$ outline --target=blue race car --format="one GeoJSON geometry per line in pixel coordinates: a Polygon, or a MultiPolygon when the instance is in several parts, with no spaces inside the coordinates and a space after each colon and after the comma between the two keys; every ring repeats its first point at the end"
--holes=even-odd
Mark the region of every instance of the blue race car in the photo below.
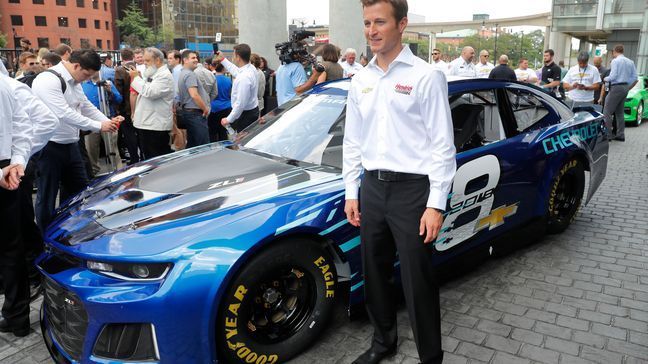
{"type": "MultiPolygon", "coordinates": [[[[44,277],[44,298],[41,314],[42,335],[51,354],[57,363],[119,363],[144,361],[166,363],[281,363],[303,351],[326,325],[337,297],[344,298],[350,307],[360,307],[363,297],[359,231],[347,223],[344,211],[344,187],[341,176],[342,147],[348,79],[320,85],[307,94],[290,101],[244,131],[238,143],[224,142],[201,146],[137,164],[110,175],[67,202],[46,233],[46,251],[36,262],[44,277]]],[[[588,201],[606,174],[608,145],[602,116],[591,109],[573,110],[534,86],[496,80],[453,80],[448,82],[458,166],[443,226],[434,246],[433,264],[440,266],[477,251],[482,258],[500,247],[496,243],[507,234],[534,226],[553,233],[565,230],[574,217],[584,195],[586,171],[590,171],[588,201]]]]}

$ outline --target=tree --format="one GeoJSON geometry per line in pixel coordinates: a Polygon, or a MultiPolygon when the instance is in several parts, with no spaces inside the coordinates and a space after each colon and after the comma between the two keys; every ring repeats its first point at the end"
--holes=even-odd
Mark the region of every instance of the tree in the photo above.
{"type": "Polygon", "coordinates": [[[148,20],[144,15],[142,11],[133,0],[123,12],[123,18],[117,20],[116,23],[121,33],[122,39],[123,42],[128,44],[132,47],[137,47],[151,44],[153,37],[153,33],[148,25],[148,20]]]}
{"type": "Polygon", "coordinates": [[[0,33],[0,48],[2,48],[6,47],[7,43],[7,38],[5,34],[1,32],[0,33]]]}
{"type": "Polygon", "coordinates": [[[537,68],[542,64],[542,60],[544,41],[544,33],[540,30],[536,30],[527,34],[521,32],[517,33],[511,33],[501,30],[497,36],[497,53],[495,56],[495,35],[488,37],[483,37],[479,33],[469,37],[464,38],[459,47],[459,51],[465,46],[472,46],[475,50],[475,57],[478,58],[479,52],[483,49],[488,50],[492,58],[491,62],[498,62],[494,58],[504,54],[508,55],[510,60],[509,65],[516,66],[521,57],[529,58],[529,65],[533,68],[537,68]]]}

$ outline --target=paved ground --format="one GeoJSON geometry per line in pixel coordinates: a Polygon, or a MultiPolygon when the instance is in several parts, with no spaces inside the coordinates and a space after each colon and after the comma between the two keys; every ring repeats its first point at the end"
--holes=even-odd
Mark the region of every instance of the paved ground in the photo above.
{"type": "MultiPolygon", "coordinates": [[[[502,258],[491,260],[470,273],[442,287],[444,363],[578,363],[625,364],[648,363],[648,183],[648,125],[627,130],[626,143],[612,142],[607,178],[590,204],[582,209],[573,225],[562,235],[548,236],[538,243],[502,258]]],[[[339,318],[313,348],[294,360],[290,364],[331,363],[349,363],[369,346],[372,331],[365,318],[351,322],[339,318]]],[[[51,362],[41,339],[37,321],[39,300],[32,307],[33,334],[17,340],[12,335],[0,334],[0,363],[26,363],[51,362]]],[[[399,311],[399,354],[388,363],[417,363],[417,354],[405,310],[399,311]]]]}

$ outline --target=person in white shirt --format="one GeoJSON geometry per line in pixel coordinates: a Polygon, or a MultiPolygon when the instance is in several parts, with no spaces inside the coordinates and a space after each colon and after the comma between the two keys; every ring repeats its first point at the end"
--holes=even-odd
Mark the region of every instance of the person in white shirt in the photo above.
{"type": "Polygon", "coordinates": [[[436,69],[440,70],[445,73],[449,72],[448,71],[448,64],[441,59],[441,53],[440,49],[436,48],[431,51],[432,59],[431,65],[436,69]]]}
{"type": "Polygon", "coordinates": [[[266,81],[264,72],[260,68],[262,62],[260,57],[257,53],[252,53],[250,63],[255,66],[257,74],[258,84],[258,89],[257,96],[259,108],[260,115],[264,109],[264,98],[266,81]]]}
{"type": "Polygon", "coordinates": [[[352,48],[348,48],[345,52],[345,61],[341,62],[341,65],[343,69],[343,77],[347,78],[348,77],[352,77],[361,70],[363,69],[363,66],[355,61],[357,56],[356,50],[352,48]]]}
{"type": "Polygon", "coordinates": [[[448,75],[454,76],[467,77],[476,77],[476,70],[474,64],[472,63],[474,58],[475,52],[473,48],[469,46],[467,46],[462,49],[461,56],[451,62],[450,61],[448,75]]]}
{"type": "Polygon", "coordinates": [[[536,72],[532,69],[528,67],[528,58],[521,57],[519,62],[518,67],[515,72],[518,82],[533,83],[533,84],[537,83],[538,79],[536,72]]]}
{"type": "Polygon", "coordinates": [[[589,54],[585,51],[579,53],[577,60],[578,64],[570,68],[563,79],[563,87],[568,92],[568,96],[574,103],[572,107],[594,105],[594,92],[600,88],[601,78],[598,70],[595,66],[588,64],[589,58],[589,54]]]}
{"type": "Polygon", "coordinates": [[[137,76],[132,83],[132,87],[139,91],[133,122],[134,126],[138,131],[138,136],[144,159],[149,159],[172,152],[169,143],[173,122],[172,111],[174,96],[174,86],[172,74],[164,64],[164,55],[158,48],[147,48],[144,53],[144,61],[147,67],[144,72],[144,78],[137,76]]]}
{"type": "Polygon", "coordinates": [[[217,54],[222,64],[234,78],[231,97],[232,110],[229,115],[221,120],[221,124],[224,126],[230,125],[237,132],[241,131],[257,120],[259,116],[258,99],[258,87],[259,83],[256,68],[250,63],[251,51],[249,45],[245,44],[240,44],[234,47],[233,63],[223,57],[219,51],[217,54]]]}
{"type": "Polygon", "coordinates": [[[144,50],[141,48],[137,48],[133,50],[134,56],[134,61],[136,65],[136,68],[140,75],[141,76],[146,68],[146,64],[144,62],[144,57],[143,59],[144,54],[144,50]]]}
{"type": "Polygon", "coordinates": [[[475,67],[476,71],[477,78],[488,78],[494,66],[492,63],[488,62],[490,55],[487,50],[481,50],[479,56],[479,61],[475,67]]]}
{"type": "Polygon", "coordinates": [[[3,75],[0,79],[0,233],[3,237],[0,252],[0,270],[3,276],[4,300],[0,322],[0,332],[11,333],[16,336],[22,337],[28,335],[30,331],[29,312],[29,288],[27,268],[24,249],[20,237],[21,229],[20,194],[18,190],[31,149],[32,124],[22,105],[15,100],[12,90],[3,75]]]}
{"type": "Polygon", "coordinates": [[[400,260],[401,282],[420,360],[424,363],[442,363],[439,294],[437,278],[430,258],[435,250],[433,242],[442,226],[443,216],[456,167],[453,130],[445,75],[414,55],[408,47],[402,45],[402,34],[408,23],[406,1],[362,0],[365,36],[375,56],[366,67],[352,79],[349,91],[343,149],[343,177],[346,193],[345,213],[350,224],[360,228],[365,301],[374,330],[372,346],[353,363],[377,363],[382,359],[395,354],[397,349],[396,294],[392,274],[396,253],[400,260]]]}
{"type": "Polygon", "coordinates": [[[68,62],[62,62],[37,76],[31,86],[35,94],[59,119],[60,123],[50,140],[41,152],[38,161],[39,174],[36,207],[36,219],[41,230],[44,234],[53,217],[60,185],[61,195],[59,201],[64,201],[85,188],[89,182],[78,144],[80,130],[116,132],[122,117],[109,119],[88,100],[83,91],[81,83],[91,78],[93,74],[100,70],[101,62],[99,55],[94,50],[85,49],[73,51],[68,62]]]}

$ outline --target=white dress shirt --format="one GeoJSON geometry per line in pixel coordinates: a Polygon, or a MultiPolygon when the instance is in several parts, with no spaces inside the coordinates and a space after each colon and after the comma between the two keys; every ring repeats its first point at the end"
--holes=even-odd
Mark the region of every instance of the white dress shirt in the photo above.
{"type": "MultiPolygon", "coordinates": [[[[10,164],[18,164],[25,166],[30,155],[32,131],[32,125],[22,105],[15,100],[11,86],[6,81],[4,77],[0,79],[0,160],[10,160],[10,164]]],[[[0,179],[4,176],[0,168],[0,179]]]]}
{"type": "Polygon", "coordinates": [[[456,169],[455,150],[453,139],[453,129],[448,98],[448,87],[444,73],[434,69],[426,62],[413,55],[408,46],[403,48],[398,57],[391,63],[386,73],[376,65],[376,57],[360,72],[353,77],[349,91],[343,149],[343,175],[346,191],[346,199],[357,199],[362,170],[381,170],[428,175],[430,183],[430,193],[426,206],[445,210],[448,195],[456,169]]]}
{"type": "Polygon", "coordinates": [[[87,130],[97,132],[101,131],[101,123],[109,119],[88,100],[83,91],[81,84],[76,82],[65,67],[63,61],[57,65],[51,68],[62,76],[67,85],[65,93],[62,93],[61,83],[59,78],[55,75],[49,72],[42,72],[34,79],[32,87],[34,92],[60,120],[59,126],[50,141],[61,144],[69,144],[78,142],[79,136],[79,130],[87,130]]]}
{"type": "Polygon", "coordinates": [[[2,74],[6,76],[9,76],[9,74],[5,66],[4,67],[4,63],[0,60],[0,74],[2,74]]]}
{"type": "Polygon", "coordinates": [[[518,68],[514,71],[515,73],[518,81],[525,82],[533,83],[537,82],[538,78],[535,71],[533,69],[529,68],[523,70],[519,68],[518,68]]]}
{"type": "Polygon", "coordinates": [[[0,75],[0,77],[8,83],[13,93],[14,98],[24,109],[32,124],[31,155],[35,154],[45,146],[59,125],[59,120],[52,112],[34,93],[30,87],[23,83],[7,76],[0,75]]]}
{"type": "MultiPolygon", "coordinates": [[[[573,85],[575,82],[587,86],[591,86],[602,81],[597,68],[592,65],[588,64],[585,69],[582,68],[577,64],[570,68],[563,79],[563,82],[573,85]]],[[[585,90],[573,89],[567,92],[570,99],[576,102],[594,102],[594,90],[585,90]]]]}
{"type": "Polygon", "coordinates": [[[172,109],[174,97],[174,82],[172,74],[167,67],[164,66],[159,68],[151,78],[151,82],[143,80],[139,75],[133,81],[133,87],[140,90],[137,100],[137,104],[133,118],[133,124],[136,128],[141,129],[159,131],[166,131],[172,129],[173,121],[172,109]]]}
{"type": "Polygon", "coordinates": [[[432,61],[430,64],[433,68],[441,71],[447,74],[449,70],[448,69],[448,65],[445,61],[441,60],[440,60],[437,62],[432,61]]]}
{"type": "Polygon", "coordinates": [[[476,73],[476,77],[481,78],[488,78],[494,66],[492,63],[487,62],[486,64],[482,64],[480,61],[475,67],[476,73]]]}
{"type": "Polygon", "coordinates": [[[352,65],[345,61],[341,63],[340,63],[343,69],[343,77],[345,78],[350,77],[356,74],[364,68],[362,65],[355,61],[352,65]]]}
{"type": "Polygon", "coordinates": [[[448,75],[464,77],[473,77],[473,78],[477,76],[475,66],[470,62],[466,62],[461,56],[451,62],[450,61],[448,75]]]}
{"type": "Polygon", "coordinates": [[[256,68],[251,64],[247,64],[240,68],[235,65],[225,58],[222,63],[229,73],[235,78],[233,82],[231,98],[232,110],[226,118],[230,124],[235,121],[241,116],[242,112],[258,107],[258,101],[257,97],[258,89],[258,82],[256,68]]]}

